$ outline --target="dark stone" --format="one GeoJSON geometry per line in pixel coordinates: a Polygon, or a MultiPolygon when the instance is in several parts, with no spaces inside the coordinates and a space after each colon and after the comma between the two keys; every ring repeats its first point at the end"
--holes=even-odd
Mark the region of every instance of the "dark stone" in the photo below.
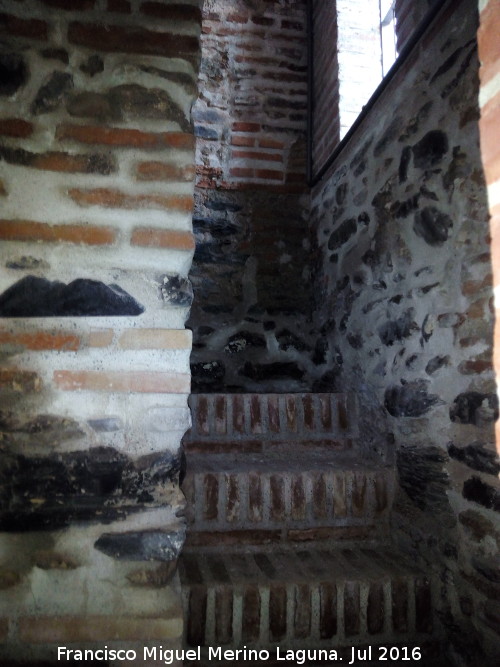
{"type": "Polygon", "coordinates": [[[402,151],[400,161],[398,173],[399,173],[399,183],[403,183],[407,180],[408,174],[408,170],[411,160],[412,150],[410,146],[406,146],[402,151]]]}
{"type": "Polygon", "coordinates": [[[416,506],[422,510],[432,511],[434,516],[440,512],[445,512],[449,510],[449,505],[446,492],[449,488],[449,479],[444,469],[446,457],[442,451],[435,447],[425,447],[412,446],[400,448],[397,453],[397,468],[401,486],[416,506]]]}
{"type": "Polygon", "coordinates": [[[413,146],[414,166],[420,169],[430,169],[440,162],[448,150],[448,139],[445,133],[439,130],[434,130],[427,133],[418,143],[413,146]]]}
{"type": "Polygon", "coordinates": [[[94,118],[104,120],[119,120],[121,117],[120,110],[113,106],[107,96],[101,93],[89,91],[76,93],[70,96],[66,103],[66,109],[71,116],[85,118],[94,118]]]}
{"type": "Polygon", "coordinates": [[[414,310],[410,308],[406,311],[396,320],[387,322],[378,329],[378,332],[380,339],[385,346],[392,346],[397,341],[399,342],[411,336],[413,331],[418,330],[418,325],[413,321],[414,314],[414,310]]]}
{"type": "Polygon", "coordinates": [[[86,61],[80,65],[80,70],[91,77],[97,74],[102,72],[104,69],[104,63],[102,59],[99,55],[95,54],[88,57],[86,61]]]}
{"type": "Polygon", "coordinates": [[[53,59],[58,60],[64,64],[69,64],[69,56],[68,52],[64,49],[60,48],[48,48],[41,51],[42,57],[49,59],[53,59]]]}
{"type": "Polygon", "coordinates": [[[451,458],[461,462],[473,469],[482,472],[494,475],[498,475],[500,471],[500,463],[495,452],[485,448],[484,443],[476,442],[464,447],[458,447],[451,443],[448,444],[448,452],[451,458]]]}
{"type": "Polygon", "coordinates": [[[28,270],[44,268],[49,268],[49,265],[43,260],[30,256],[22,256],[18,258],[13,260],[6,263],[6,268],[18,270],[28,270]]]}
{"type": "Polygon", "coordinates": [[[158,530],[123,533],[105,533],[95,542],[94,547],[105,554],[118,560],[135,561],[172,561],[178,558],[185,539],[185,535],[183,530],[169,532],[158,530]]]}
{"type": "Polygon", "coordinates": [[[473,557],[471,562],[474,568],[484,577],[494,584],[500,584],[500,555],[497,554],[488,558],[482,557],[473,557]]]}
{"type": "Polygon", "coordinates": [[[459,394],[455,399],[453,404],[450,408],[450,417],[451,421],[464,424],[480,425],[486,422],[492,422],[498,420],[499,411],[498,398],[496,394],[492,393],[487,394],[473,391],[459,394]]]}
{"type": "Polygon", "coordinates": [[[241,210],[242,206],[238,204],[231,202],[216,200],[210,200],[205,203],[206,208],[216,211],[233,212],[237,212],[241,210]]]}
{"type": "Polygon", "coordinates": [[[191,283],[189,279],[176,274],[175,276],[164,276],[160,288],[162,300],[172,306],[185,307],[191,306],[193,299],[193,291],[191,283]]]}
{"type": "Polygon", "coordinates": [[[397,219],[399,219],[407,216],[418,208],[420,195],[421,194],[417,193],[410,198],[406,200],[401,202],[397,201],[392,204],[390,208],[390,213],[397,219]]]}
{"type": "Polygon", "coordinates": [[[119,286],[115,285],[108,286],[101,282],[88,279],[77,279],[67,285],[57,281],[51,282],[45,279],[32,276],[27,276],[13,285],[0,295],[0,317],[48,317],[71,316],[111,316],[138,315],[144,312],[144,308],[119,286]]]}
{"type": "Polygon", "coordinates": [[[271,320],[263,322],[263,326],[265,331],[271,331],[275,329],[276,327],[276,323],[273,321],[271,320]]]}
{"type": "Polygon", "coordinates": [[[191,365],[191,369],[193,389],[194,393],[203,393],[203,391],[215,391],[222,390],[224,386],[225,368],[224,364],[218,361],[209,361],[205,362],[199,362],[191,365]]]}
{"type": "Polygon", "coordinates": [[[473,477],[465,482],[464,482],[462,494],[465,499],[475,502],[489,509],[500,511],[500,492],[496,489],[479,478],[477,477],[473,477]]]}
{"type": "Polygon", "coordinates": [[[55,71],[43,86],[39,90],[31,106],[31,112],[36,115],[51,112],[57,108],[65,93],[73,87],[73,78],[71,74],[63,72],[55,71]]]}
{"type": "Polygon", "coordinates": [[[328,249],[333,250],[339,248],[349,240],[357,231],[357,222],[355,218],[344,220],[339,226],[330,236],[328,243],[328,249]]]}
{"type": "Polygon", "coordinates": [[[191,124],[181,109],[165,90],[156,88],[152,89],[146,88],[137,84],[125,84],[111,89],[108,94],[112,107],[117,109],[122,113],[133,118],[148,118],[162,120],[169,120],[178,123],[182,131],[191,132],[191,124]]]}
{"type": "Polygon", "coordinates": [[[314,349],[314,352],[312,356],[312,362],[316,365],[321,365],[326,363],[327,359],[327,354],[329,346],[327,338],[321,337],[317,339],[314,349]]]}
{"type": "Polygon", "coordinates": [[[123,424],[120,418],[104,418],[100,419],[90,419],[86,421],[92,429],[97,432],[115,432],[119,431],[123,429],[123,424]]]}
{"type": "Polygon", "coordinates": [[[168,453],[154,454],[133,461],[114,448],[100,446],[89,450],[68,452],[42,457],[30,457],[12,454],[2,457],[0,472],[0,529],[8,531],[55,529],[69,525],[74,522],[107,522],[121,519],[144,508],[145,503],[161,506],[164,502],[163,498],[164,486],[177,480],[180,466],[179,460],[168,453]]]}
{"type": "Polygon", "coordinates": [[[339,206],[343,204],[345,200],[348,191],[348,187],[347,183],[342,183],[342,184],[338,186],[336,190],[335,197],[336,201],[339,206]]]}
{"type": "Polygon", "coordinates": [[[352,348],[357,350],[362,349],[363,345],[363,337],[359,334],[347,334],[347,339],[352,348]]]}
{"type": "Polygon", "coordinates": [[[431,85],[438,78],[444,74],[452,68],[458,60],[461,54],[466,47],[466,45],[464,45],[455,50],[440,66],[436,71],[430,80],[431,85]]]}
{"type": "Polygon", "coordinates": [[[236,353],[244,350],[250,347],[253,348],[266,348],[266,339],[260,334],[248,331],[240,331],[229,338],[224,349],[225,352],[232,353],[236,353]]]}
{"type": "Polygon", "coordinates": [[[250,362],[246,362],[243,368],[239,372],[240,375],[244,376],[256,381],[275,380],[286,380],[288,379],[299,380],[303,378],[305,373],[298,365],[292,362],[277,362],[266,364],[254,364],[250,362]]]}
{"type": "Polygon", "coordinates": [[[364,224],[366,227],[370,222],[370,217],[368,213],[366,212],[362,212],[362,213],[358,215],[358,222],[364,224]]]}
{"type": "Polygon", "coordinates": [[[279,332],[275,334],[279,344],[279,349],[286,351],[290,349],[294,349],[300,351],[310,351],[311,347],[296,335],[287,329],[283,329],[279,332]]]}
{"type": "Polygon", "coordinates": [[[198,326],[197,334],[200,336],[206,336],[211,334],[214,333],[215,329],[209,326],[203,325],[199,327],[198,326]]]}
{"type": "Polygon", "coordinates": [[[443,245],[448,238],[449,230],[453,225],[451,218],[446,214],[433,207],[427,207],[416,212],[414,220],[413,228],[416,234],[422,238],[430,245],[436,247],[443,245]]]}
{"type": "Polygon", "coordinates": [[[426,382],[422,380],[416,380],[399,386],[393,386],[388,388],[385,393],[384,405],[391,416],[396,417],[419,417],[425,414],[440,401],[438,395],[428,394],[427,389],[426,382]]]}
{"type": "Polygon", "coordinates": [[[416,134],[419,130],[421,123],[424,123],[428,119],[430,111],[433,105],[433,101],[429,101],[422,106],[414,117],[411,118],[407,125],[405,130],[399,138],[398,141],[403,142],[407,141],[410,137],[416,134]]]}
{"type": "Polygon", "coordinates": [[[495,538],[495,528],[492,522],[480,513],[474,510],[466,510],[459,514],[459,520],[473,539],[478,542],[482,541],[486,537],[490,536],[495,538]]]}
{"type": "Polygon", "coordinates": [[[415,369],[420,355],[414,354],[409,357],[408,358],[405,363],[406,367],[411,370],[415,369]]]}
{"type": "Polygon", "coordinates": [[[403,119],[400,115],[393,118],[393,119],[374,148],[374,156],[379,158],[386,148],[394,139],[400,132],[403,124],[403,119]]]}
{"type": "Polygon", "coordinates": [[[194,129],[194,133],[196,137],[208,140],[215,140],[219,139],[219,132],[215,129],[205,126],[199,125],[195,125],[194,129]]]}
{"type": "Polygon", "coordinates": [[[450,362],[450,358],[448,354],[443,356],[437,356],[430,360],[426,366],[425,371],[428,375],[432,375],[444,366],[448,366],[450,362]]]}
{"type": "Polygon", "coordinates": [[[193,229],[195,234],[204,234],[206,239],[207,234],[216,239],[223,242],[227,238],[231,238],[240,231],[238,227],[224,218],[215,219],[213,218],[198,217],[199,216],[193,218],[193,229]]]}
{"type": "Polygon", "coordinates": [[[28,76],[28,70],[25,61],[20,55],[14,54],[0,54],[0,96],[11,96],[21,87],[26,83],[28,76]]]}

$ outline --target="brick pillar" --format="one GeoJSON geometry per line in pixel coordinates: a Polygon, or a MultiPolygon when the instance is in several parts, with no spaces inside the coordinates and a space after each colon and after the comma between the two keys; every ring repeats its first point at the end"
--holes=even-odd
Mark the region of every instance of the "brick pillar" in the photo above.
{"type": "Polygon", "coordinates": [[[0,86],[0,240],[0,382],[2,457],[0,467],[0,589],[0,657],[13,660],[54,659],[57,644],[77,648],[123,647],[138,654],[136,664],[142,664],[142,647],[161,643],[164,647],[180,645],[183,627],[174,565],[184,540],[185,520],[177,516],[185,501],[179,489],[180,440],[190,421],[189,410],[191,333],[184,328],[192,293],[187,276],[193,255],[192,214],[194,179],[194,137],[189,113],[197,88],[201,12],[198,0],[175,3],[116,0],[25,0],[6,0],[0,16],[2,82],[0,86]]]}

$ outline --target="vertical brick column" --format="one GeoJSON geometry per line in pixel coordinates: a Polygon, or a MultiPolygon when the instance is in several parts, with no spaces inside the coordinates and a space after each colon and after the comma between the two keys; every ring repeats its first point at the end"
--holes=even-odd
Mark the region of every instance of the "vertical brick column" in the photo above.
{"type": "Polygon", "coordinates": [[[184,519],[177,516],[184,503],[178,484],[180,439],[190,423],[189,409],[191,332],[183,328],[193,296],[188,278],[193,252],[194,135],[190,117],[198,73],[201,2],[190,0],[178,3],[107,0],[2,2],[0,20],[2,81],[0,85],[0,352],[0,384],[2,456],[0,467],[0,523],[2,550],[0,557],[0,654],[4,660],[54,659],[56,645],[96,647],[122,645],[142,655],[142,646],[157,642],[175,647],[183,634],[175,565],[185,534],[184,519]]]}

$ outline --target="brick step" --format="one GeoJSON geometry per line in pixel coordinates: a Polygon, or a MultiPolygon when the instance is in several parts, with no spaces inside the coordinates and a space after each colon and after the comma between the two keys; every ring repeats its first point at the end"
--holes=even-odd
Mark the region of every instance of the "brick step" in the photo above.
{"type": "Polygon", "coordinates": [[[357,435],[357,405],[355,396],[347,394],[319,393],[304,393],[300,394],[192,394],[189,401],[193,417],[193,425],[183,439],[185,452],[227,453],[232,452],[267,452],[279,449],[323,447],[330,451],[348,451],[355,448],[357,435]]]}
{"type": "Polygon", "coordinates": [[[215,554],[184,552],[180,560],[180,573],[186,622],[185,647],[244,647],[329,648],[365,645],[395,645],[416,646],[432,638],[434,623],[433,615],[434,583],[413,564],[403,560],[390,549],[360,548],[336,550],[275,550],[271,552],[235,553],[229,551],[215,554]]]}
{"type": "Polygon", "coordinates": [[[187,457],[188,471],[182,487],[188,503],[187,515],[190,526],[187,546],[227,544],[235,545],[239,538],[244,545],[252,543],[260,544],[287,541],[303,541],[333,539],[347,539],[351,540],[382,537],[386,534],[394,489],[394,470],[389,467],[357,463],[351,459],[319,450],[313,450],[305,457],[299,453],[280,454],[208,455],[192,454],[187,457]]]}

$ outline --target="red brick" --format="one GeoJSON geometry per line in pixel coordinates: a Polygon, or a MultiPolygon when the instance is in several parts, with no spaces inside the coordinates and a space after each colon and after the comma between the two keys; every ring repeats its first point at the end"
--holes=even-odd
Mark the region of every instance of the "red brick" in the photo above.
{"type": "Polygon", "coordinates": [[[247,23],[249,17],[243,14],[231,13],[233,14],[228,14],[225,18],[226,21],[230,23],[238,23],[242,24],[247,23]]]}
{"type": "Polygon", "coordinates": [[[365,512],[365,502],[367,482],[366,475],[365,473],[354,473],[353,477],[352,500],[352,514],[356,517],[361,517],[365,512]]]}
{"type": "Polygon", "coordinates": [[[232,167],[230,170],[230,176],[238,178],[253,178],[254,176],[254,170],[250,168],[232,167]]]}
{"type": "Polygon", "coordinates": [[[291,515],[294,520],[303,520],[306,516],[306,501],[304,485],[302,476],[292,478],[291,489],[291,515]]]}
{"type": "Polygon", "coordinates": [[[174,350],[191,349],[191,333],[189,330],[177,329],[166,329],[134,328],[125,330],[120,335],[118,341],[118,347],[122,349],[145,349],[174,350]]]}
{"type": "Polygon", "coordinates": [[[35,19],[24,19],[4,13],[0,13],[0,34],[23,37],[44,41],[46,41],[48,37],[48,26],[46,22],[35,19]]]}
{"type": "Polygon", "coordinates": [[[21,642],[39,644],[54,644],[62,642],[86,642],[123,641],[166,640],[170,638],[177,638],[182,632],[181,611],[175,608],[174,612],[166,612],[161,618],[135,617],[130,617],[115,615],[74,617],[70,616],[36,617],[24,617],[19,619],[19,638],[21,642]]]}
{"type": "Polygon", "coordinates": [[[262,521],[263,515],[263,498],[261,482],[261,478],[259,474],[250,473],[248,483],[249,483],[248,496],[248,519],[253,522],[258,522],[262,521]]]}
{"type": "Polygon", "coordinates": [[[187,614],[187,642],[189,646],[200,646],[205,644],[205,632],[207,601],[207,589],[203,586],[194,586],[190,588],[189,597],[189,614],[187,614]]]}
{"type": "Polygon", "coordinates": [[[37,169],[60,172],[92,174],[108,175],[116,171],[116,164],[114,158],[111,156],[100,154],[82,154],[78,155],[61,152],[34,153],[21,149],[13,149],[3,146],[1,149],[1,158],[6,162],[11,164],[24,166],[37,169]]]}
{"type": "Polygon", "coordinates": [[[0,369],[0,392],[3,390],[12,391],[18,393],[26,393],[39,392],[42,387],[42,383],[41,379],[36,372],[30,371],[25,371],[17,369],[0,369]]]}
{"type": "Polygon", "coordinates": [[[12,345],[21,346],[31,350],[46,350],[75,351],[79,349],[81,342],[79,336],[71,333],[67,333],[46,331],[38,331],[26,333],[18,332],[14,333],[10,331],[0,330],[0,345],[12,345]]]}
{"type": "Polygon", "coordinates": [[[187,251],[191,251],[195,248],[194,238],[191,232],[186,232],[175,230],[165,230],[150,228],[137,228],[133,230],[131,237],[131,245],[146,247],[165,248],[170,248],[176,250],[187,251]]]}
{"type": "Polygon", "coordinates": [[[55,243],[64,242],[91,245],[108,245],[114,243],[117,237],[117,231],[109,227],[97,227],[81,225],[51,225],[34,221],[20,220],[0,220],[0,239],[7,241],[17,241],[50,242],[55,243]]]}
{"type": "Polygon", "coordinates": [[[314,475],[313,484],[313,511],[315,518],[325,518],[327,515],[327,508],[326,485],[324,477],[321,473],[314,475]]]}
{"type": "Polygon", "coordinates": [[[255,169],[255,176],[258,178],[272,180],[283,180],[283,173],[279,171],[266,169],[255,169]]]}
{"type": "Polygon", "coordinates": [[[99,348],[108,347],[113,342],[114,333],[112,329],[94,330],[89,331],[88,342],[89,347],[94,347],[99,348]]]}
{"type": "Polygon", "coordinates": [[[111,12],[116,12],[130,14],[131,12],[131,6],[129,0],[108,0],[107,5],[107,10],[111,12]]]}
{"type": "Polygon", "coordinates": [[[198,433],[204,435],[208,435],[210,432],[210,425],[208,411],[208,399],[201,395],[198,399],[196,414],[196,422],[198,433]]]}
{"type": "Polygon", "coordinates": [[[70,2],[67,0],[40,0],[44,5],[51,7],[68,11],[84,11],[89,10],[94,8],[95,4],[95,0],[70,0],[70,2]]]}
{"type": "Polygon", "coordinates": [[[9,632],[9,619],[7,618],[0,618],[0,642],[2,642],[6,640],[8,636],[9,632]]]}
{"type": "Polygon", "coordinates": [[[269,427],[271,432],[280,433],[280,423],[279,406],[278,395],[269,395],[268,398],[268,407],[269,427]]]}
{"type": "Polygon", "coordinates": [[[242,434],[245,432],[245,422],[244,403],[244,398],[238,395],[234,395],[232,399],[233,401],[233,428],[235,432],[242,434]]]}
{"type": "Polygon", "coordinates": [[[408,632],[409,627],[408,620],[408,582],[404,579],[395,579],[392,582],[391,590],[392,589],[391,601],[392,609],[392,623],[394,631],[401,633],[408,632]]]}
{"type": "Polygon", "coordinates": [[[0,179],[0,196],[7,196],[8,194],[8,192],[3,181],[3,180],[0,179]]]}
{"type": "Polygon", "coordinates": [[[345,634],[347,637],[359,634],[360,630],[360,586],[358,582],[346,582],[344,592],[344,626],[345,634]]]}
{"type": "Polygon", "coordinates": [[[333,426],[331,409],[330,398],[329,394],[319,394],[320,412],[320,416],[322,425],[325,431],[331,432],[333,426]]]}
{"type": "Polygon", "coordinates": [[[227,400],[226,396],[217,396],[215,399],[215,433],[221,435],[225,435],[227,432],[227,406],[226,402],[227,400]]]}
{"type": "Polygon", "coordinates": [[[257,586],[247,586],[243,594],[242,635],[242,641],[250,643],[258,641],[260,632],[260,604],[261,606],[260,592],[257,586]]]}
{"type": "Polygon", "coordinates": [[[484,85],[494,74],[500,61],[500,41],[498,38],[500,31],[500,16],[498,10],[498,2],[490,1],[481,13],[480,18],[480,25],[477,33],[479,58],[481,63],[481,84],[484,85]]]}
{"type": "Polygon", "coordinates": [[[22,119],[14,118],[0,119],[0,135],[16,138],[26,138],[32,135],[34,128],[32,123],[22,119]]]}
{"type": "Polygon", "coordinates": [[[186,547],[208,546],[227,547],[232,546],[275,544],[281,541],[281,530],[252,530],[212,531],[189,531],[186,540],[186,547]]]}
{"type": "Polygon", "coordinates": [[[283,157],[281,154],[260,152],[256,151],[250,151],[232,150],[232,157],[235,159],[240,159],[255,160],[266,161],[283,162],[283,157]]]}
{"type": "Polygon", "coordinates": [[[271,519],[275,521],[280,521],[284,519],[285,511],[284,481],[282,475],[271,475],[270,480],[271,508],[270,509],[271,519]]]}
{"type": "Polygon", "coordinates": [[[226,475],[226,495],[227,499],[226,510],[226,521],[230,523],[234,522],[239,518],[240,504],[240,495],[238,479],[238,475],[226,475]]]}
{"type": "Polygon", "coordinates": [[[382,583],[376,582],[378,583],[371,583],[368,596],[367,607],[367,627],[369,634],[380,634],[384,628],[384,612],[385,608],[384,589],[382,583]]]}
{"type": "Polygon", "coordinates": [[[117,147],[135,148],[148,150],[172,148],[181,149],[193,149],[195,144],[194,136],[188,133],[176,132],[164,132],[160,133],[146,132],[136,129],[65,124],[57,126],[56,135],[57,140],[72,140],[87,144],[99,144],[117,147]]]}
{"type": "Polygon", "coordinates": [[[259,146],[262,148],[284,150],[285,146],[284,143],[271,138],[263,138],[259,140],[259,146]]]}
{"type": "Polygon", "coordinates": [[[251,432],[254,434],[259,434],[263,433],[262,419],[261,414],[261,407],[259,397],[258,395],[252,395],[250,399],[250,422],[251,432]]]}
{"type": "Polygon", "coordinates": [[[229,587],[216,589],[215,598],[215,607],[217,611],[215,615],[215,638],[218,645],[224,645],[231,642],[233,635],[232,629],[233,611],[233,590],[229,587]]]}
{"type": "Polygon", "coordinates": [[[189,165],[182,167],[172,164],[151,161],[137,164],[136,173],[137,179],[143,181],[189,182],[193,180],[195,176],[195,169],[194,165],[189,165]]]}
{"type": "Polygon", "coordinates": [[[86,189],[76,188],[72,188],[67,191],[71,199],[80,206],[100,206],[107,208],[141,209],[145,208],[150,209],[171,210],[175,210],[187,213],[192,211],[193,205],[193,199],[191,195],[167,195],[151,194],[131,195],[119,190],[108,188],[86,189]]]}
{"type": "Polygon", "coordinates": [[[285,405],[287,420],[287,429],[292,432],[297,433],[297,421],[296,400],[294,395],[287,395],[285,401],[285,405]]]}
{"type": "Polygon", "coordinates": [[[373,532],[372,526],[338,526],[336,527],[322,527],[306,529],[288,529],[288,540],[302,542],[333,539],[334,540],[343,539],[347,540],[354,539],[363,539],[369,537],[373,532]]]}
{"type": "Polygon", "coordinates": [[[97,24],[89,23],[71,22],[68,29],[68,38],[71,44],[75,44],[99,51],[133,53],[171,58],[184,58],[194,63],[198,60],[199,42],[198,37],[187,35],[181,35],[158,31],[152,31],[138,27],[97,24]]]}
{"type": "Polygon", "coordinates": [[[218,515],[219,484],[217,476],[212,474],[206,474],[203,479],[204,495],[203,518],[207,521],[212,521],[217,519],[218,515]]]}
{"type": "Polygon", "coordinates": [[[330,639],[337,634],[337,593],[336,584],[325,582],[320,585],[320,617],[319,621],[320,639],[330,639]]]}
{"type": "Polygon", "coordinates": [[[311,587],[307,584],[299,584],[295,586],[294,615],[294,637],[297,639],[305,639],[310,636],[311,628],[311,587]]]}
{"type": "Polygon", "coordinates": [[[257,123],[247,122],[234,122],[232,126],[232,130],[236,132],[259,132],[261,129],[261,125],[257,123]]]}
{"type": "Polygon", "coordinates": [[[190,375],[188,374],[149,371],[74,371],[60,370],[53,373],[54,384],[60,389],[66,391],[88,390],[93,391],[136,393],[190,393],[190,375]]]}
{"type": "Polygon", "coordinates": [[[201,23],[201,12],[200,8],[194,5],[182,4],[165,4],[162,2],[143,2],[140,6],[141,13],[165,20],[166,22],[185,21],[193,21],[197,23],[201,23]]]}
{"type": "Polygon", "coordinates": [[[238,135],[233,135],[231,139],[231,144],[235,146],[252,147],[255,145],[255,139],[251,137],[238,135]]]}
{"type": "Polygon", "coordinates": [[[273,585],[270,587],[269,604],[269,637],[272,642],[279,641],[285,637],[287,628],[286,618],[287,598],[287,588],[283,585],[273,585]]]}
{"type": "Polygon", "coordinates": [[[387,509],[388,505],[387,481],[383,473],[375,476],[374,482],[375,502],[375,508],[377,513],[379,514],[383,512],[387,509]]]}
{"type": "Polygon", "coordinates": [[[258,16],[254,16],[253,18],[252,16],[252,23],[263,26],[270,26],[274,24],[274,19],[267,17],[258,16]]]}
{"type": "Polygon", "coordinates": [[[304,426],[309,430],[313,430],[315,426],[314,421],[314,410],[312,400],[312,396],[307,394],[302,397],[304,416],[304,426]]]}
{"type": "Polygon", "coordinates": [[[338,421],[339,427],[343,430],[347,430],[349,425],[348,413],[346,404],[345,399],[339,397],[337,405],[338,415],[338,421]]]}

